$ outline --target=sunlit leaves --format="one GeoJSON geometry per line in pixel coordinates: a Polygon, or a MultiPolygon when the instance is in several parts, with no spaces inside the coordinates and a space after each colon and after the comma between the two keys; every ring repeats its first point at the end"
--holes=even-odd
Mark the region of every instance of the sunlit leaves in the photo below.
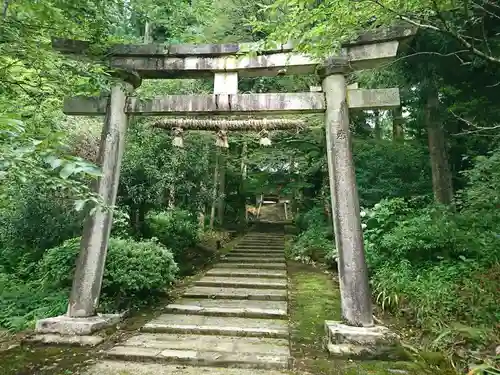
{"type": "MultiPolygon", "coordinates": [[[[414,0],[410,1],[390,0],[367,0],[363,1],[337,0],[313,1],[291,0],[275,0],[271,6],[262,7],[261,11],[266,17],[254,17],[252,24],[255,29],[267,33],[269,40],[278,41],[292,40],[297,43],[297,48],[302,51],[318,55],[327,55],[337,52],[341,43],[347,41],[360,32],[380,26],[387,26],[398,20],[408,21],[423,28],[447,35],[458,40],[457,36],[465,36],[465,40],[469,40],[473,33],[471,25],[479,24],[489,17],[491,21],[499,21],[498,6],[486,3],[482,6],[475,2],[442,0],[414,0]]],[[[498,47],[498,39],[486,34],[480,36],[480,40],[490,38],[490,43],[483,48],[476,43],[475,46],[490,56],[498,56],[498,52],[490,49],[495,38],[498,47]]]]}

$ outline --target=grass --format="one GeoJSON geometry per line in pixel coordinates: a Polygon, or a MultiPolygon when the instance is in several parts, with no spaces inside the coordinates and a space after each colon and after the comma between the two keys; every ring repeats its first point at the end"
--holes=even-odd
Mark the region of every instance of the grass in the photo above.
{"type": "Polygon", "coordinates": [[[324,327],[324,320],[340,320],[340,295],[337,283],[331,273],[322,268],[290,262],[288,270],[291,283],[290,303],[291,349],[294,360],[294,374],[301,375],[311,374],[318,375],[391,375],[399,373],[408,375],[441,374],[446,373],[434,368],[430,368],[425,364],[417,362],[356,361],[333,359],[328,357],[323,341],[325,336],[324,327]]]}

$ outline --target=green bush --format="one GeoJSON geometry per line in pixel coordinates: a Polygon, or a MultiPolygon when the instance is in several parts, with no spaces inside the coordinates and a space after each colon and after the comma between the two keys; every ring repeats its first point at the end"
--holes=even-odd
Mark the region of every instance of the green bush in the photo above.
{"type": "Polygon", "coordinates": [[[65,240],[80,234],[82,218],[74,209],[72,201],[66,197],[45,188],[42,184],[35,183],[19,188],[7,188],[9,195],[16,197],[9,200],[10,204],[5,207],[0,207],[0,262],[9,273],[23,272],[27,265],[26,276],[31,272],[30,264],[35,263],[42,257],[45,250],[58,245],[65,240]]]}
{"type": "Polygon", "coordinates": [[[438,331],[452,322],[459,322],[470,326],[487,325],[500,320],[500,310],[497,302],[500,297],[498,286],[500,279],[500,263],[488,268],[483,268],[474,261],[465,258],[459,261],[443,261],[438,263],[416,266],[407,261],[403,261],[398,264],[388,263],[377,269],[372,278],[373,291],[379,304],[384,308],[397,312],[404,312],[420,326],[432,330],[438,331]]]}
{"type": "Polygon", "coordinates": [[[450,340],[469,342],[472,332],[478,331],[487,332],[487,328],[492,328],[491,322],[500,320],[500,310],[497,302],[500,298],[498,287],[500,280],[500,239],[498,228],[500,217],[497,207],[498,192],[493,192],[495,184],[500,183],[500,159],[493,155],[488,158],[480,158],[475,168],[467,173],[471,182],[458,196],[456,207],[441,207],[434,204],[425,205],[427,199],[398,199],[384,200],[363,214],[364,233],[368,263],[374,292],[378,303],[385,309],[389,309],[396,313],[404,313],[422,327],[438,333],[450,332],[450,340]],[[476,169],[480,170],[481,179],[476,169]]]}
{"type": "Polygon", "coordinates": [[[158,213],[148,216],[147,220],[148,232],[151,237],[156,237],[165,246],[172,250],[175,256],[176,260],[180,261],[185,250],[196,245],[198,242],[199,236],[197,220],[192,214],[183,210],[175,209],[165,212],[158,213]]]}
{"type": "Polygon", "coordinates": [[[69,290],[59,290],[50,288],[46,289],[41,286],[40,282],[34,281],[27,283],[25,281],[13,278],[11,275],[4,274],[0,274],[0,328],[12,331],[20,331],[33,325],[36,320],[45,317],[61,315],[66,311],[68,302],[69,290]]]}
{"type": "Polygon", "coordinates": [[[415,264],[423,262],[434,262],[446,259],[458,259],[462,257],[469,257],[476,256],[479,246],[475,243],[475,239],[467,229],[459,224],[455,213],[446,208],[432,205],[421,209],[412,209],[409,203],[399,199],[381,202],[371,210],[364,210],[368,213],[364,218],[364,236],[367,255],[371,268],[375,269],[386,263],[398,263],[407,260],[415,264]]]}
{"type": "Polygon", "coordinates": [[[327,218],[325,214],[324,209],[321,205],[316,205],[309,210],[305,212],[298,215],[295,219],[295,223],[299,231],[304,231],[314,225],[319,226],[327,226],[327,218]]]}
{"type": "MultiPolygon", "coordinates": [[[[173,258],[171,251],[154,241],[137,242],[129,239],[118,239],[110,238],[102,287],[102,300],[105,305],[121,308],[129,304],[134,304],[149,296],[153,296],[163,292],[164,288],[173,282],[178,272],[178,268],[173,258]]],[[[80,238],[75,238],[65,242],[60,246],[49,250],[39,264],[39,276],[46,288],[67,288],[71,286],[73,276],[80,245],[80,238]]]]}
{"type": "MultiPolygon", "coordinates": [[[[315,225],[310,227],[305,231],[299,234],[291,248],[290,248],[288,256],[297,261],[308,263],[318,261],[324,261],[327,256],[331,254],[336,254],[336,251],[334,241],[332,237],[332,232],[329,228],[324,226],[315,225]]],[[[329,259],[333,260],[334,259],[331,255],[329,259]]]]}

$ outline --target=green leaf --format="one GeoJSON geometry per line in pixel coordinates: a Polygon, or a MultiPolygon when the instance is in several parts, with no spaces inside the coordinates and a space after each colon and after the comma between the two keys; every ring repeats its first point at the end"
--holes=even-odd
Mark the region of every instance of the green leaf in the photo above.
{"type": "Polygon", "coordinates": [[[69,163],[65,164],[61,171],[59,173],[60,177],[64,179],[66,179],[70,177],[75,171],[76,169],[76,165],[73,163],[69,163]]]}
{"type": "Polygon", "coordinates": [[[76,211],[82,211],[85,206],[87,201],[85,200],[78,200],[74,203],[76,211]]]}

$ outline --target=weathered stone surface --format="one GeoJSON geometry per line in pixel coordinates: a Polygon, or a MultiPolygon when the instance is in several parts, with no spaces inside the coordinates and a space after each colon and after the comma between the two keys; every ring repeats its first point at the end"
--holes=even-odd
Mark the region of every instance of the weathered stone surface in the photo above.
{"type": "Polygon", "coordinates": [[[284,243],[282,242],[277,242],[279,241],[274,242],[268,241],[269,242],[254,240],[250,241],[245,241],[238,244],[238,247],[253,247],[258,248],[279,249],[283,249],[284,247],[284,243]]]}
{"type": "Polygon", "coordinates": [[[204,299],[193,299],[183,298],[169,305],[165,309],[166,312],[170,312],[201,315],[222,316],[244,317],[257,318],[286,318],[287,314],[287,302],[283,301],[278,301],[242,300],[234,300],[224,299],[220,300],[204,299]]]}
{"type": "Polygon", "coordinates": [[[190,298],[206,298],[229,299],[241,299],[260,300],[281,301],[285,301],[287,298],[287,290],[265,289],[239,288],[231,288],[227,287],[223,288],[198,286],[194,286],[187,289],[183,296],[190,298]]]}
{"type": "MultiPolygon", "coordinates": [[[[227,257],[222,260],[222,263],[253,263],[257,261],[255,258],[247,257],[227,257]]],[[[267,255],[267,256],[262,257],[262,261],[268,261],[272,263],[277,263],[284,262],[284,258],[283,257],[279,257],[267,255]]]]}
{"type": "Polygon", "coordinates": [[[319,61],[306,55],[295,53],[275,53],[267,55],[253,55],[205,57],[195,56],[180,57],[166,56],[111,56],[110,61],[111,67],[137,71],[144,78],[190,78],[210,76],[217,72],[237,72],[243,77],[264,76],[274,76],[278,74],[306,74],[313,73],[319,61]]]}
{"type": "Polygon", "coordinates": [[[288,341],[285,339],[279,339],[255,337],[242,337],[184,334],[166,334],[144,333],[133,337],[121,344],[121,346],[127,346],[165,350],[172,349],[198,351],[230,352],[253,353],[266,353],[274,355],[289,355],[288,341]]]}
{"type": "Polygon", "coordinates": [[[371,30],[365,32],[361,34],[350,42],[344,43],[344,46],[350,46],[355,45],[366,44],[379,43],[388,41],[405,39],[411,37],[415,35],[418,29],[417,27],[406,22],[399,22],[387,27],[381,27],[371,30]]]}
{"type": "Polygon", "coordinates": [[[91,45],[89,41],[76,40],[59,38],[52,38],[52,48],[61,53],[66,54],[84,54],[88,53],[91,45]]]}
{"type": "Polygon", "coordinates": [[[142,101],[135,98],[131,98],[127,111],[129,113],[144,115],[194,115],[199,114],[222,113],[228,112],[236,114],[243,114],[256,112],[277,114],[284,113],[320,113],[324,111],[324,96],[320,93],[291,93],[287,94],[279,93],[265,93],[263,94],[225,94],[203,95],[173,95],[147,101],[142,101]]]}
{"type": "MultiPolygon", "coordinates": [[[[257,51],[261,54],[266,54],[284,52],[290,52],[293,48],[292,43],[282,44],[277,43],[273,46],[269,45],[262,49],[262,43],[228,43],[224,44],[153,44],[131,45],[116,45],[110,48],[109,54],[116,56],[128,56],[161,57],[169,56],[176,57],[198,56],[199,57],[213,57],[227,55],[235,55],[252,51],[257,51]]],[[[61,48],[66,47],[65,50],[72,50],[62,43],[61,48]]]]}
{"type": "Polygon", "coordinates": [[[273,255],[284,255],[285,252],[283,246],[279,247],[272,248],[268,247],[258,247],[247,245],[234,246],[233,251],[238,252],[259,253],[263,253],[273,255]]]}
{"type": "MultiPolygon", "coordinates": [[[[125,55],[121,56],[111,56],[110,62],[111,67],[136,71],[144,78],[193,78],[210,76],[217,72],[237,72],[241,77],[272,76],[287,74],[308,74],[315,73],[319,65],[323,65],[322,61],[307,55],[291,52],[279,52],[265,55],[219,56],[188,56],[184,57],[152,55],[138,56],[125,55]]],[[[370,69],[386,63],[396,56],[399,43],[396,39],[379,43],[348,46],[342,49],[340,58],[348,58],[347,68],[351,70],[370,69]]]]}
{"type": "MultiPolygon", "coordinates": [[[[69,301],[67,315],[71,317],[94,317],[99,299],[109,238],[112,224],[113,210],[98,207],[95,211],[86,217],[80,247],[80,251],[77,261],[69,301]]],[[[127,98],[127,94],[133,90],[132,84],[118,83],[112,87],[107,109],[107,114],[101,135],[98,164],[101,168],[101,175],[94,184],[93,191],[103,199],[103,204],[107,207],[114,207],[117,194],[121,163],[125,145],[128,120],[124,110],[127,98]]]]}
{"type": "Polygon", "coordinates": [[[342,55],[348,57],[349,61],[349,66],[351,70],[356,70],[373,69],[385,64],[386,64],[396,57],[399,45],[397,40],[374,44],[356,45],[342,49],[342,55]]]}
{"type": "Polygon", "coordinates": [[[233,251],[227,255],[225,256],[228,257],[242,257],[262,259],[264,255],[269,255],[273,257],[274,258],[281,258],[281,261],[284,261],[285,259],[284,251],[280,252],[276,252],[272,253],[268,251],[267,252],[263,251],[252,252],[252,251],[237,249],[239,251],[233,251]]]}
{"type": "Polygon", "coordinates": [[[284,243],[284,238],[269,237],[269,238],[249,237],[245,238],[240,242],[245,243],[268,244],[279,244],[283,245],[284,243]]]}
{"type": "MultiPolygon", "coordinates": [[[[142,100],[130,97],[126,109],[127,114],[150,116],[217,114],[222,113],[245,114],[257,112],[276,114],[285,113],[320,113],[324,111],[324,96],[320,93],[295,93],[289,94],[268,93],[264,94],[242,94],[228,95],[224,94],[212,95],[172,95],[150,100],[142,100]]],[[[82,115],[99,116],[104,115],[107,103],[107,98],[89,98],[75,97],[65,99],[63,112],[68,115],[82,115]]]]}
{"type": "MultiPolygon", "coordinates": [[[[227,94],[205,95],[174,95],[148,100],[142,100],[135,98],[130,98],[129,103],[126,110],[128,114],[150,116],[190,115],[227,113],[242,114],[257,112],[275,114],[287,113],[320,113],[325,111],[324,95],[322,92],[313,92],[309,93],[292,93],[286,94],[276,93],[254,94],[227,94]]],[[[393,87],[392,89],[348,89],[347,94],[349,108],[356,109],[373,109],[377,108],[384,109],[394,108],[400,105],[399,90],[393,87]]],[[[108,98],[93,98],[75,97],[66,99],[64,103],[64,113],[68,115],[104,115],[108,98]]],[[[275,248],[283,248],[283,242],[270,240],[265,242],[258,239],[249,239],[237,245],[238,247],[275,248]]]]}
{"type": "Polygon", "coordinates": [[[31,342],[36,342],[44,344],[59,345],[89,346],[95,346],[103,342],[104,338],[100,336],[78,335],[71,335],[49,334],[38,334],[28,338],[27,337],[26,341],[31,342]]]}
{"type": "Polygon", "coordinates": [[[195,282],[195,285],[199,286],[218,287],[244,288],[263,289],[287,289],[287,280],[266,279],[258,278],[253,278],[249,279],[242,277],[224,277],[206,276],[195,282]]]}
{"type": "Polygon", "coordinates": [[[247,262],[249,263],[231,263],[227,262],[223,264],[224,269],[225,268],[235,268],[239,269],[244,268],[267,269],[279,270],[280,269],[286,269],[286,264],[284,263],[263,263],[264,260],[260,260],[262,261],[258,263],[257,262],[253,263],[247,262]]]}
{"type": "Polygon", "coordinates": [[[92,366],[85,371],[84,375],[286,375],[288,372],[276,370],[248,369],[238,368],[225,368],[197,367],[172,365],[152,363],[140,363],[117,361],[102,361],[97,364],[92,366]]]}
{"type": "Polygon", "coordinates": [[[121,316],[110,314],[108,315],[104,315],[81,318],[72,318],[65,315],[64,316],[54,317],[38,320],[36,323],[35,332],[41,334],[56,334],[72,336],[77,335],[89,335],[94,332],[116,324],[121,320],[121,316]]]}
{"type": "Polygon", "coordinates": [[[325,327],[327,342],[327,349],[331,355],[351,358],[360,357],[373,359],[378,358],[400,358],[405,355],[404,350],[401,349],[398,336],[387,328],[382,326],[362,327],[355,327],[346,325],[340,322],[329,321],[325,321],[325,327]]]}
{"type": "MultiPolygon", "coordinates": [[[[239,263],[221,263],[184,292],[184,296],[174,303],[167,305],[164,309],[165,314],[159,316],[142,327],[142,333],[133,336],[104,353],[108,358],[130,361],[125,365],[120,361],[114,362],[106,361],[91,367],[86,375],[123,375],[127,373],[138,375],[154,369],[147,362],[164,362],[169,374],[183,374],[278,375],[279,373],[269,370],[262,372],[258,369],[288,369],[291,361],[288,342],[289,333],[287,315],[287,281],[284,262],[277,265],[280,269],[267,269],[255,268],[261,263],[248,263],[246,268],[231,268],[239,263]],[[178,364],[174,369],[167,363],[178,364]],[[230,368],[238,368],[236,374],[230,368]],[[196,285],[219,285],[218,287],[196,285]]],[[[264,262],[265,266],[274,265],[268,262],[268,253],[261,257],[249,257],[255,262],[264,262]]],[[[228,258],[235,258],[234,254],[228,253],[228,258]]],[[[150,375],[161,375],[161,372],[155,372],[150,375]]],[[[284,260],[282,250],[279,259],[284,260]]],[[[245,257],[236,255],[236,259],[245,257]]]]}
{"type": "Polygon", "coordinates": [[[352,143],[349,125],[349,113],[346,101],[346,87],[345,76],[341,74],[335,74],[325,78],[322,84],[328,106],[325,118],[327,154],[333,220],[335,235],[336,247],[339,253],[339,275],[342,311],[342,316],[351,326],[373,326],[371,301],[365,257],[355,170],[352,153],[352,143]]]}
{"type": "Polygon", "coordinates": [[[243,244],[237,244],[233,249],[249,250],[260,251],[264,251],[274,253],[284,253],[284,245],[265,245],[243,244]]]}
{"type": "Polygon", "coordinates": [[[218,276],[241,277],[255,277],[278,278],[286,278],[286,270],[277,270],[255,269],[244,269],[224,268],[220,266],[210,270],[205,274],[208,276],[218,276]]]}
{"type": "Polygon", "coordinates": [[[212,366],[216,367],[221,366],[258,369],[285,369],[288,367],[289,357],[285,355],[275,355],[263,353],[227,352],[205,351],[200,351],[173,349],[166,349],[157,354],[155,349],[147,350],[137,350],[137,348],[126,346],[122,347],[118,346],[107,352],[107,356],[125,360],[133,358],[136,360],[147,360],[157,362],[162,362],[175,363],[202,366],[212,366]],[[137,355],[144,352],[143,356],[137,355]]]}
{"type": "Polygon", "coordinates": [[[84,116],[86,115],[91,116],[104,116],[106,112],[107,105],[110,97],[89,97],[77,96],[75,97],[64,98],[63,111],[64,113],[69,115],[84,116]]]}
{"type": "Polygon", "coordinates": [[[400,97],[398,88],[390,88],[388,89],[352,89],[347,91],[347,98],[349,109],[390,109],[400,107],[400,97]]]}
{"type": "Polygon", "coordinates": [[[142,330],[146,332],[154,332],[183,333],[220,335],[241,336],[265,337],[276,338],[288,338],[288,322],[281,320],[243,318],[231,317],[216,317],[196,315],[186,315],[164,314],[143,326],[142,330]]]}
{"type": "Polygon", "coordinates": [[[398,336],[387,328],[383,326],[361,327],[356,327],[350,326],[334,321],[325,321],[325,330],[327,334],[327,337],[330,342],[339,344],[346,343],[358,345],[368,345],[370,346],[382,344],[391,345],[398,342],[398,336]]]}

